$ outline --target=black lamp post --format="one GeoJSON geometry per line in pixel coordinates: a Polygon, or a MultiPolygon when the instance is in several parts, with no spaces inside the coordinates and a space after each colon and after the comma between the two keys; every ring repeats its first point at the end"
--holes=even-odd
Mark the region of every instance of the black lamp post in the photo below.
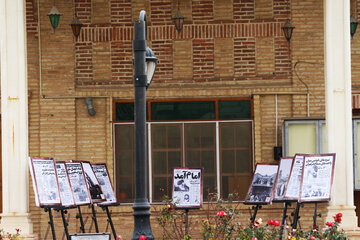
{"type": "Polygon", "coordinates": [[[132,240],[138,240],[141,236],[145,236],[147,240],[152,240],[154,239],[151,228],[150,221],[150,206],[147,197],[146,148],[146,90],[149,86],[156,68],[157,60],[151,49],[147,47],[146,12],[141,10],[139,20],[134,23],[134,39],[133,43],[134,59],[134,79],[133,79],[135,90],[135,110],[134,114],[135,122],[135,200],[133,206],[134,228],[132,240]]]}

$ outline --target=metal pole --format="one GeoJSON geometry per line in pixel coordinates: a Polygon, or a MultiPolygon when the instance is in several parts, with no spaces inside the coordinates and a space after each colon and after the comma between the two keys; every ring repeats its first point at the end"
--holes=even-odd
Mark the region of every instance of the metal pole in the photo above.
{"type": "Polygon", "coordinates": [[[135,98],[135,112],[134,116],[135,120],[135,200],[133,206],[134,228],[132,240],[137,240],[141,235],[145,236],[147,240],[151,240],[154,239],[151,228],[150,221],[150,205],[147,198],[147,183],[146,160],[146,90],[147,78],[145,70],[146,44],[146,18],[145,11],[141,11],[139,20],[134,23],[134,39],[133,43],[134,57],[134,76],[135,98]]]}
{"type": "Polygon", "coordinates": [[[95,225],[96,234],[97,233],[99,233],[98,223],[97,222],[96,213],[95,209],[94,204],[91,204],[92,214],[93,214],[92,219],[95,225]]]}

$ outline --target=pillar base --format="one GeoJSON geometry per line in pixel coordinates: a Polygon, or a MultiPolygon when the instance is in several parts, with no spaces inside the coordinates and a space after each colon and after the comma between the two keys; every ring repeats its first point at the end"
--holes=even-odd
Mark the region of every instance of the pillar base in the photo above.
{"type": "Polygon", "coordinates": [[[358,230],[358,225],[357,227],[358,219],[355,210],[355,206],[334,205],[331,205],[327,207],[328,212],[327,213],[326,221],[333,222],[334,220],[333,216],[337,214],[338,213],[342,213],[343,217],[342,216],[342,221],[339,228],[343,228],[345,230],[358,230]]]}
{"type": "Polygon", "coordinates": [[[10,214],[4,213],[6,214],[1,214],[1,219],[0,228],[4,230],[4,232],[12,233],[16,233],[16,229],[20,229],[20,234],[23,235],[33,235],[33,225],[30,218],[30,214],[27,213],[23,214],[10,214]]]}

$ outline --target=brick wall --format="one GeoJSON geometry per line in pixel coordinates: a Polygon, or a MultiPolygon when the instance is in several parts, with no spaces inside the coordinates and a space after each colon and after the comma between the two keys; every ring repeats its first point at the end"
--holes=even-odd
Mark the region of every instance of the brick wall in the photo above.
{"type": "MultiPolygon", "coordinates": [[[[186,18],[184,28],[180,34],[176,31],[171,20],[177,7],[177,0],[151,0],[145,1],[131,0],[74,0],[74,7],[69,0],[56,0],[56,6],[63,15],[55,34],[46,15],[53,5],[53,0],[42,0],[39,8],[36,1],[26,0],[28,57],[29,103],[29,136],[31,156],[50,156],[60,160],[76,159],[107,163],[111,176],[114,168],[112,138],[112,99],[133,99],[132,41],[133,37],[133,20],[138,18],[140,8],[146,8],[148,21],[148,42],[159,59],[156,75],[147,93],[149,99],[235,97],[252,96],[254,105],[254,137],[256,162],[273,162],[273,147],[281,144],[281,126],[283,117],[306,117],[309,106],[310,116],[324,116],[325,111],[323,61],[323,2],[314,0],[294,0],[290,1],[284,0],[241,0],[223,1],[203,0],[181,1],[180,9],[186,18]],[[69,26],[75,13],[84,25],[79,38],[76,42],[69,26]],[[292,24],[296,27],[290,44],[283,36],[281,28],[287,18],[291,18],[292,24]],[[89,117],[84,102],[84,97],[92,96],[97,116],[89,117]],[[275,93],[278,101],[278,133],[275,127],[275,93]],[[99,11],[92,8],[99,5],[105,11],[99,11]],[[225,2],[233,7],[224,8],[225,2]],[[307,92],[311,98],[307,104],[307,92]]],[[[130,206],[113,207],[113,219],[118,233],[129,239],[132,233],[132,210],[130,206]]],[[[30,208],[35,231],[42,239],[46,235],[48,215],[35,206],[33,192],[30,184],[30,208]]],[[[360,93],[360,72],[356,64],[360,59],[360,37],[356,34],[352,40],[353,91],[360,93]]],[[[281,206],[276,204],[259,212],[259,216],[268,219],[281,215],[281,206]]],[[[79,224],[75,218],[76,210],[70,210],[70,233],[78,232],[79,224]]],[[[62,226],[59,213],[55,213],[57,236],[62,237],[62,226]]],[[[106,227],[105,214],[98,209],[98,216],[102,231],[106,227]]],[[[305,216],[302,221],[311,221],[312,207],[304,209],[305,216]]],[[[153,230],[159,237],[160,231],[159,225],[153,224],[153,230]]],[[[248,207],[243,207],[244,222],[248,217],[248,207]]],[[[204,216],[204,211],[195,211],[190,214],[204,216]]],[[[91,211],[83,207],[85,218],[91,211]]],[[[158,214],[154,210],[152,222],[158,214]]],[[[49,231],[46,239],[52,239],[49,231]]],[[[88,218],[87,230],[91,222],[88,218]]]]}

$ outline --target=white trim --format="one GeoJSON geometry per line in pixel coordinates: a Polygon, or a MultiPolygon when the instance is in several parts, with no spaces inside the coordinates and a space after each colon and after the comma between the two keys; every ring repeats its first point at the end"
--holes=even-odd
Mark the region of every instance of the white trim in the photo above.
{"type": "Polygon", "coordinates": [[[219,141],[220,137],[219,130],[220,132],[219,123],[217,120],[216,125],[216,168],[217,166],[216,172],[217,176],[216,174],[217,185],[216,183],[217,189],[217,193],[219,199],[220,197],[221,192],[220,189],[220,183],[221,185],[220,176],[220,151],[219,141]]]}
{"type": "Polygon", "coordinates": [[[149,202],[152,203],[152,164],[151,143],[151,124],[147,123],[146,125],[148,126],[148,143],[147,147],[148,153],[148,177],[149,197],[149,202]]]}

